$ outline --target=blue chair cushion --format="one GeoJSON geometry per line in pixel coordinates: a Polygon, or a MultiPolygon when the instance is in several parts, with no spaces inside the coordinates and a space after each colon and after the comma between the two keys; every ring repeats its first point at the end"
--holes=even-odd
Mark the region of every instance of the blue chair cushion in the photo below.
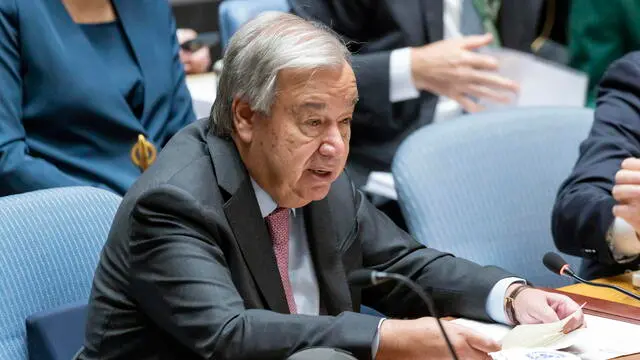
{"type": "Polygon", "coordinates": [[[232,36],[242,25],[263,12],[270,11],[275,11],[288,12],[290,8],[287,0],[226,0],[221,3],[219,7],[219,14],[220,34],[221,42],[223,49],[227,46],[229,40],[232,36]]]}
{"type": "Polygon", "coordinates": [[[28,354],[30,360],[68,360],[73,358],[83,344],[87,314],[87,307],[86,302],[70,304],[50,310],[36,313],[30,316],[26,320],[27,342],[28,354]]]}

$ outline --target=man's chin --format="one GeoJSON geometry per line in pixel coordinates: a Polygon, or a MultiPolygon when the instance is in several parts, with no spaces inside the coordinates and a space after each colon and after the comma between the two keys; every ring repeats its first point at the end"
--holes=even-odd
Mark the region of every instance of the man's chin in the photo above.
{"type": "Polygon", "coordinates": [[[318,201],[323,199],[327,197],[328,194],[331,186],[330,185],[317,185],[311,188],[306,191],[305,198],[310,200],[311,201],[318,201]]]}

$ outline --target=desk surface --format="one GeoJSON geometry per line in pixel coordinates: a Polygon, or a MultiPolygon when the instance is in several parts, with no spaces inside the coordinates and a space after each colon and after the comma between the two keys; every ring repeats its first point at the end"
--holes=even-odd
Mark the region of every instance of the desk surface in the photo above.
{"type": "MultiPolygon", "coordinates": [[[[583,284],[575,284],[557,289],[564,292],[586,296],[637,307],[640,307],[637,301],[615,291],[610,289],[595,287],[583,284]]],[[[613,277],[595,280],[595,282],[615,285],[631,291],[636,291],[631,284],[631,273],[628,273],[613,277]]],[[[617,359],[626,360],[640,360],[640,353],[619,358],[617,359]]]]}
{"type": "MultiPolygon", "coordinates": [[[[566,292],[573,293],[592,297],[633,306],[640,307],[640,303],[637,301],[625,295],[610,289],[595,287],[583,284],[575,284],[558,289],[566,292]]],[[[632,273],[627,273],[618,276],[596,280],[593,282],[615,285],[633,292],[637,292],[632,285],[631,279],[632,273]]]]}

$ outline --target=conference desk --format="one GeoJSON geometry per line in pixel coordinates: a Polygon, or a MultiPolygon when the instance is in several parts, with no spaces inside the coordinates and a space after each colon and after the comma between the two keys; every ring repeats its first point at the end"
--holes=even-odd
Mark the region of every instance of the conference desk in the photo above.
{"type": "MultiPolygon", "coordinates": [[[[610,289],[595,287],[583,284],[576,284],[561,288],[561,291],[582,295],[588,296],[623,304],[640,307],[640,303],[637,301],[625,295],[610,289]]],[[[594,282],[619,286],[624,289],[633,292],[638,292],[633,288],[631,280],[632,273],[626,273],[624,274],[608,278],[595,280],[594,282]]]]}
{"type": "MultiPolygon", "coordinates": [[[[576,284],[563,287],[557,290],[570,296],[579,303],[587,302],[584,309],[585,312],[593,315],[607,317],[619,320],[640,324],[640,305],[637,301],[615,291],[610,289],[595,287],[583,284],[576,284]]],[[[614,277],[595,280],[595,282],[615,285],[631,291],[636,291],[631,284],[631,272],[614,277]]],[[[626,360],[640,360],[640,353],[618,358],[626,360]]]]}

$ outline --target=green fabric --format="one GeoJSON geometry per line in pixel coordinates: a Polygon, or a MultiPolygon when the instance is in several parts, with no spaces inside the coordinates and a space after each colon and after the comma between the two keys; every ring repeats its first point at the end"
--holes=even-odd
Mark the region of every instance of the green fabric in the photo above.
{"type": "Polygon", "coordinates": [[[640,49],[640,1],[636,0],[573,0],[571,9],[569,31],[569,39],[570,65],[574,68],[585,72],[589,76],[588,105],[593,107],[597,93],[597,86],[608,66],[614,61],[629,52],[640,49]]]}
{"type": "Polygon", "coordinates": [[[497,47],[501,47],[500,35],[498,31],[496,26],[501,5],[502,1],[500,0],[473,0],[473,4],[481,19],[485,31],[493,35],[493,40],[492,45],[497,47]]]}

